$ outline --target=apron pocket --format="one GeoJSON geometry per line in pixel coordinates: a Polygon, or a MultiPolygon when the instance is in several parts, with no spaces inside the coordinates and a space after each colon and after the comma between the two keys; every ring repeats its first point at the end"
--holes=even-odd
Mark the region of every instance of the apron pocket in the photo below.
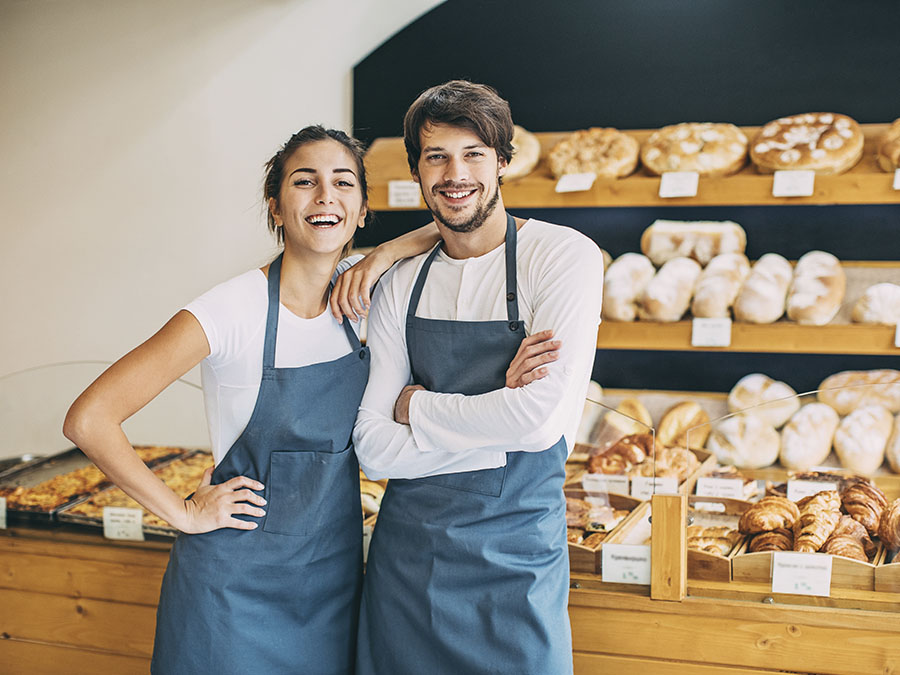
{"type": "Polygon", "coordinates": [[[506,471],[506,466],[491,469],[487,469],[430,476],[418,479],[419,482],[437,486],[490,496],[499,497],[501,493],[506,471]]]}
{"type": "Polygon", "coordinates": [[[335,453],[304,451],[275,451],[271,453],[270,462],[268,505],[263,530],[271,533],[291,535],[312,535],[354,508],[360,510],[359,504],[354,502],[354,497],[359,500],[358,476],[352,444],[342,451],[335,453]]]}

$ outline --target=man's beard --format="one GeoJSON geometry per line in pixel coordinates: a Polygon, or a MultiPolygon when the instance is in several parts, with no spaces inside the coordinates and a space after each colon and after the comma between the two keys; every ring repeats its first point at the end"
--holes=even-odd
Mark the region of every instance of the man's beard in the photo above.
{"type": "Polygon", "coordinates": [[[493,212],[499,200],[499,185],[497,185],[494,193],[488,201],[478,206],[470,219],[464,222],[454,224],[447,222],[440,211],[435,208],[431,209],[433,217],[448,229],[458,233],[466,233],[474,231],[481,227],[487,219],[493,212]]]}

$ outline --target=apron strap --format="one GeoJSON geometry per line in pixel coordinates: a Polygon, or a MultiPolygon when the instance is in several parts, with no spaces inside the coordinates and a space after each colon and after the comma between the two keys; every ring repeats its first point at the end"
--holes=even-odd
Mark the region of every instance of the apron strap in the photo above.
{"type": "Polygon", "coordinates": [[[279,311],[280,295],[280,277],[283,252],[269,265],[268,282],[268,303],[263,358],[263,369],[274,369],[275,358],[276,336],[279,311]]]}

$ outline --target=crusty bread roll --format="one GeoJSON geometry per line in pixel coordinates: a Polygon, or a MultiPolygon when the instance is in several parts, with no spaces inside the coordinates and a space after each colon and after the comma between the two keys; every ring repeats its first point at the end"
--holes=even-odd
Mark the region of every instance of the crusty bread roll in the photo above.
{"type": "Polygon", "coordinates": [[[652,426],[652,419],[646,407],[637,398],[624,398],[614,410],[609,410],[603,418],[603,423],[614,428],[624,436],[635,434],[649,433],[652,426]]]}
{"type": "Polygon", "coordinates": [[[705,267],[715,256],[725,253],[744,253],[746,245],[746,234],[742,227],[733,221],[675,221],[658,219],[645,229],[641,238],[641,250],[655,265],[660,266],[672,259],[680,257],[691,257],[705,267]]]}
{"type": "Polygon", "coordinates": [[[894,414],[900,412],[900,371],[891,369],[879,369],[863,371],[842,371],[828,377],[820,383],[817,395],[818,400],[831,406],[839,415],[847,415],[853,410],[863,405],[870,404],[882,405],[894,414]]]}
{"type": "Polygon", "coordinates": [[[804,471],[823,462],[830,452],[834,435],[840,421],[839,417],[831,407],[821,403],[810,403],[800,408],[791,418],[782,430],[780,459],[783,466],[789,470],[804,471]]]}
{"type": "Polygon", "coordinates": [[[846,276],[839,260],[829,253],[822,251],[810,251],[801,257],[797,263],[787,298],[787,317],[801,324],[812,325],[824,325],[831,321],[837,313],[843,301],[846,288],[846,276]]]}
{"type": "Polygon", "coordinates": [[[617,321],[634,321],[637,315],[637,303],[643,292],[655,273],[655,269],[651,261],[643,255],[635,253],[625,253],[610,264],[609,268],[605,271],[602,306],[602,318],[617,321]]]}
{"type": "Polygon", "coordinates": [[[663,322],[675,322],[680,320],[689,307],[695,284],[702,270],[697,262],[689,258],[683,257],[673,259],[664,264],[645,288],[638,307],[638,314],[641,319],[663,322]]]}
{"type": "Polygon", "coordinates": [[[514,125],[514,133],[511,142],[514,150],[514,154],[503,176],[504,181],[510,181],[515,180],[531,173],[539,161],[541,149],[540,142],[536,136],[519,125],[514,125]]]}
{"type": "Polygon", "coordinates": [[[793,270],[789,262],[779,254],[769,253],[764,255],[752,266],[750,274],[741,289],[734,303],[734,317],[739,321],[763,324],[775,322],[784,314],[786,297],[793,275],[793,270]]]}
{"type": "Polygon", "coordinates": [[[886,445],[886,457],[891,468],[895,473],[900,473],[900,414],[894,418],[892,432],[886,445]]]}
{"type": "Polygon", "coordinates": [[[697,282],[691,307],[693,317],[712,318],[730,317],[730,311],[739,291],[750,272],[750,263],[743,253],[725,253],[714,257],[704,269],[697,282]]]}
{"type": "Polygon", "coordinates": [[[658,444],[665,447],[679,446],[688,447],[688,440],[691,448],[700,449],[704,447],[710,431],[709,416],[699,403],[692,401],[683,401],[672,406],[664,413],[657,426],[656,436],[658,444]]]}
{"type": "Polygon", "coordinates": [[[610,254],[604,249],[600,248],[601,255],[603,260],[604,272],[606,271],[612,262],[612,258],[610,254]]]}
{"type": "Polygon", "coordinates": [[[626,176],[634,171],[638,162],[639,144],[633,137],[613,128],[595,128],[576,131],[559,141],[551,150],[548,156],[548,160],[552,174],[558,178],[565,174],[593,172],[599,177],[614,178],[626,176]]]}
{"type": "Polygon", "coordinates": [[[746,162],[748,140],[741,130],[733,124],[704,122],[700,123],[683,123],[666,126],[652,133],[641,147],[641,161],[651,174],[658,175],[666,172],[691,171],[706,177],[718,177],[732,174],[741,169],[746,162]]]}
{"type": "Polygon", "coordinates": [[[778,457],[780,442],[778,432],[769,424],[758,417],[739,414],[724,419],[715,425],[707,442],[706,449],[714,453],[718,461],[723,464],[736,466],[740,468],[759,468],[771,465],[778,457]]]}
{"type": "Polygon", "coordinates": [[[800,403],[796,393],[790,386],[783,382],[775,380],[761,373],[752,373],[742,378],[737,382],[729,393],[727,400],[728,412],[742,412],[760,417],[777,429],[784,425],[787,420],[799,409],[800,403]]]}
{"type": "Polygon", "coordinates": [[[854,322],[874,324],[895,325],[900,323],[900,285],[889,283],[878,283],[867,288],[863,294],[857,301],[853,308],[851,317],[854,322]]]}
{"type": "Polygon", "coordinates": [[[772,173],[777,170],[812,170],[819,174],[837,174],[852,168],[862,156],[864,140],[861,128],[856,121],[845,115],[834,113],[808,113],[773,120],[762,127],[750,146],[750,158],[761,173],[772,173]]]}
{"type": "Polygon", "coordinates": [[[880,467],[884,459],[886,444],[891,433],[893,424],[893,417],[887,409],[879,405],[865,405],[854,410],[842,420],[834,436],[834,448],[843,467],[860,474],[871,475],[880,467]]]}
{"type": "Polygon", "coordinates": [[[900,168],[900,117],[890,125],[890,126],[879,139],[878,144],[877,155],[878,163],[883,170],[892,173],[898,168],[900,168]]]}

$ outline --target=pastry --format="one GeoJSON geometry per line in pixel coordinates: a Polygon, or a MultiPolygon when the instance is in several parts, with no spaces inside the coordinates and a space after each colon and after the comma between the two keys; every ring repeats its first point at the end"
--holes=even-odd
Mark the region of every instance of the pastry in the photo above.
{"type": "Polygon", "coordinates": [[[900,118],[897,118],[881,136],[878,141],[877,154],[878,163],[883,170],[892,173],[898,168],[900,168],[900,118]]]}
{"type": "Polygon", "coordinates": [[[691,312],[694,317],[707,318],[725,318],[731,316],[731,308],[742,286],[750,271],[750,263],[743,253],[725,253],[714,257],[704,269],[697,281],[691,306],[691,312]]]}
{"type": "Polygon", "coordinates": [[[584,529],[586,518],[591,509],[591,505],[585,500],[566,496],[566,519],[568,528],[577,528],[584,529]]]}
{"type": "Polygon", "coordinates": [[[846,288],[846,276],[837,258],[829,253],[822,251],[811,251],[802,256],[797,263],[787,298],[786,305],[788,318],[804,325],[824,325],[831,321],[837,313],[843,301],[846,288]]]}
{"type": "Polygon", "coordinates": [[[744,253],[746,245],[746,233],[740,225],[732,221],[675,221],[658,219],[645,229],[642,235],[640,244],[641,250],[656,266],[661,266],[670,260],[681,257],[688,257],[698,261],[702,267],[709,264],[714,257],[727,253],[744,253]]]}
{"type": "Polygon", "coordinates": [[[658,175],[666,172],[691,171],[706,177],[714,177],[730,175],[741,169],[746,162],[748,140],[741,130],[731,123],[683,123],[666,126],[652,133],[641,147],[641,161],[651,174],[658,175]]]}
{"type": "Polygon", "coordinates": [[[886,445],[885,455],[892,470],[897,473],[900,473],[900,415],[896,415],[894,419],[891,434],[886,445]]]}
{"type": "Polygon", "coordinates": [[[709,527],[692,525],[687,527],[686,535],[688,548],[721,556],[726,557],[742,536],[738,531],[724,526],[715,526],[709,527]]]}
{"type": "Polygon", "coordinates": [[[876,546],[872,541],[865,527],[849,516],[842,516],[834,530],[822,547],[823,552],[850,558],[867,563],[876,551],[876,546]]]}
{"type": "Polygon", "coordinates": [[[567,530],[567,540],[569,543],[578,544],[582,543],[584,538],[584,531],[580,529],[568,527],[567,530]]]}
{"type": "Polygon", "coordinates": [[[798,519],[800,514],[797,506],[794,502],[782,497],[766,496],[742,514],[739,523],[738,529],[743,534],[753,534],[775,530],[780,528],[789,529],[793,528],[794,524],[798,519]]]}
{"type": "Polygon", "coordinates": [[[789,528],[778,528],[773,530],[761,532],[753,537],[749,545],[749,551],[753,553],[757,552],[774,551],[793,551],[793,530],[789,528]]]}
{"type": "Polygon", "coordinates": [[[760,173],[772,173],[777,170],[812,170],[819,174],[838,174],[852,168],[862,156],[864,137],[856,121],[845,115],[834,113],[807,113],[778,119],[764,125],[750,145],[750,157],[760,173]]]}
{"type": "Polygon", "coordinates": [[[598,177],[615,178],[626,176],[635,170],[638,160],[639,144],[633,137],[613,128],[594,128],[576,131],[558,142],[551,150],[548,157],[551,172],[557,179],[565,174],[594,172],[598,177]]]}
{"type": "Polygon", "coordinates": [[[606,450],[600,453],[592,455],[588,460],[587,469],[589,473],[616,474],[624,474],[653,454],[653,436],[649,433],[639,433],[627,436],[621,439],[606,450]]]}
{"type": "Polygon", "coordinates": [[[771,378],[761,373],[754,373],[745,376],[738,381],[728,394],[727,403],[729,412],[740,412],[760,417],[777,429],[784,425],[787,420],[799,409],[800,403],[795,390],[785,383],[771,378]]]}
{"type": "Polygon", "coordinates": [[[777,459],[780,445],[779,435],[775,428],[759,417],[739,414],[726,418],[715,424],[705,447],[715,455],[719,463],[745,468],[758,468],[770,465],[777,459]]]}
{"type": "Polygon", "coordinates": [[[647,285],[654,276],[656,271],[650,259],[638,253],[625,253],[614,261],[605,272],[604,279],[602,309],[602,318],[617,321],[634,321],[637,315],[637,303],[647,285]]]}
{"type": "Polygon", "coordinates": [[[644,405],[637,398],[625,398],[619,404],[614,411],[607,412],[603,419],[604,423],[621,433],[621,436],[636,434],[646,434],[650,432],[652,427],[652,418],[644,405]]]}
{"type": "Polygon", "coordinates": [[[591,505],[591,508],[587,514],[585,528],[586,533],[597,532],[610,532],[629,514],[629,510],[615,509],[608,505],[591,505]]]}
{"type": "Polygon", "coordinates": [[[679,484],[699,468],[700,462],[694,453],[685,448],[676,446],[670,447],[656,447],[656,456],[650,455],[640,464],[628,471],[629,477],[640,476],[661,478],[666,477],[674,477],[679,484]]]}
{"type": "Polygon", "coordinates": [[[894,414],[900,412],[900,371],[888,369],[861,371],[843,371],[830,376],[821,382],[817,394],[818,400],[831,406],[839,415],[846,415],[862,405],[871,404],[882,405],[894,414]]]}
{"type": "Polygon", "coordinates": [[[837,491],[830,490],[821,492],[801,499],[797,504],[799,511],[799,517],[794,524],[794,550],[800,552],[817,552],[833,532],[841,517],[840,506],[840,498],[837,491]]]}
{"type": "Polygon", "coordinates": [[[368,515],[377,514],[380,509],[381,502],[385,493],[385,489],[380,483],[373,481],[360,479],[360,493],[363,512],[368,515]]]}
{"type": "Polygon", "coordinates": [[[873,484],[859,483],[845,488],[841,493],[842,508],[851,517],[862,525],[870,535],[876,536],[882,513],[887,505],[887,500],[882,490],[873,484]]]}
{"type": "Polygon", "coordinates": [[[900,499],[895,499],[884,509],[879,523],[878,536],[881,540],[889,549],[894,550],[900,549],[900,499]]]}
{"type": "Polygon", "coordinates": [[[513,158],[509,163],[503,177],[505,181],[515,180],[531,173],[539,161],[541,149],[540,142],[536,136],[519,125],[514,125],[513,137],[511,142],[514,150],[513,158]]]}
{"type": "Polygon", "coordinates": [[[822,403],[811,403],[802,407],[795,413],[784,427],[781,434],[781,445],[780,458],[782,466],[792,470],[803,471],[822,463],[831,452],[832,442],[840,421],[839,416],[832,408],[822,403]]]}
{"type": "Polygon", "coordinates": [[[879,405],[865,405],[854,410],[842,420],[834,436],[834,448],[842,466],[855,472],[868,475],[873,474],[883,463],[886,445],[892,431],[893,417],[887,409],[879,405]]]}
{"type": "Polygon", "coordinates": [[[889,283],[879,283],[868,287],[853,307],[851,317],[854,322],[871,324],[896,325],[900,322],[900,285],[889,283]]]}
{"type": "Polygon", "coordinates": [[[710,432],[709,416],[699,404],[693,401],[685,401],[674,405],[665,412],[657,425],[656,436],[658,444],[665,447],[676,446],[690,447],[700,449],[704,447],[710,432]]]}
{"type": "Polygon", "coordinates": [[[595,532],[584,538],[585,539],[580,543],[584,546],[592,549],[596,549],[605,539],[608,533],[602,532],[595,532]]]}
{"type": "Polygon", "coordinates": [[[778,320],[784,314],[786,297],[793,275],[793,270],[789,262],[779,254],[769,253],[764,255],[752,266],[750,274],[741,289],[735,301],[733,309],[735,320],[760,324],[771,323],[778,320]]]}
{"type": "Polygon", "coordinates": [[[638,312],[640,319],[664,322],[675,322],[680,320],[689,307],[695,284],[701,272],[700,264],[689,258],[681,257],[670,260],[664,264],[646,286],[640,300],[638,312]]]}

